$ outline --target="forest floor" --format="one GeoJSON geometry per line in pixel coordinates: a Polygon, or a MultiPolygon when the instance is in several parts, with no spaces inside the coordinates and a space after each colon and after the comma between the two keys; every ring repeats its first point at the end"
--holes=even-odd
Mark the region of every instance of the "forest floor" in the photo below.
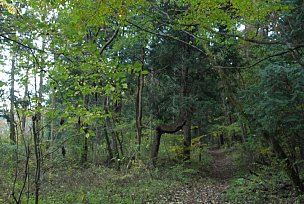
{"type": "MultiPolygon", "coordinates": [[[[272,180],[274,176],[281,175],[276,173],[269,175],[269,170],[276,171],[268,166],[264,174],[262,170],[256,172],[262,177],[257,183],[252,175],[247,180],[245,174],[238,182],[238,178],[241,174],[240,167],[236,156],[245,156],[233,149],[218,149],[209,147],[193,154],[191,162],[180,162],[166,158],[166,154],[162,155],[157,168],[151,168],[142,160],[136,160],[129,166],[122,165],[119,172],[112,167],[108,167],[103,164],[98,165],[89,163],[87,167],[83,167],[73,160],[72,151],[67,158],[60,158],[60,153],[51,161],[45,162],[40,192],[40,203],[45,204],[85,203],[96,204],[103,203],[116,204],[151,204],[155,203],[160,204],[204,204],[247,203],[304,203],[304,202],[296,202],[296,198],[292,193],[291,186],[284,190],[279,186],[286,183],[286,178],[279,177],[272,180]],[[264,187],[265,185],[269,190],[265,192],[264,187]]],[[[14,203],[12,197],[12,193],[14,177],[14,164],[11,157],[5,156],[0,161],[0,203],[14,203]]],[[[23,192],[22,202],[34,203],[34,191],[33,178],[34,174],[30,173],[30,183],[23,192]]],[[[20,163],[19,167],[20,175],[17,180],[15,191],[18,195],[23,184],[23,171],[21,171],[24,166],[20,163]]],[[[0,144],[0,155],[9,155],[6,150],[10,149],[5,146],[2,149],[0,144]]],[[[30,168],[35,168],[33,164],[30,168]]],[[[29,172],[35,172],[33,169],[29,172]]]]}
{"type": "Polygon", "coordinates": [[[208,172],[208,180],[205,178],[200,179],[190,184],[182,185],[170,190],[170,193],[163,197],[163,201],[166,203],[181,203],[185,204],[206,203],[215,204],[230,203],[222,199],[223,195],[228,187],[229,186],[228,181],[232,178],[233,174],[232,162],[228,155],[228,151],[224,149],[210,148],[208,151],[213,158],[212,163],[208,172]]]}

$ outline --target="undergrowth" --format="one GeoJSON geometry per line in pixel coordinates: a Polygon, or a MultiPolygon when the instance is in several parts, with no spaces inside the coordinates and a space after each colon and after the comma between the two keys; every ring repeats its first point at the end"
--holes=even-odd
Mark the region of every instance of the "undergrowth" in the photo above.
{"type": "Polygon", "coordinates": [[[233,160],[235,177],[230,182],[230,184],[224,195],[224,199],[232,203],[253,203],[251,204],[260,203],[297,203],[299,204],[304,203],[303,196],[295,194],[292,186],[283,169],[282,163],[272,158],[268,160],[267,157],[274,157],[270,149],[251,149],[249,147],[239,145],[234,147],[233,151],[231,151],[230,156],[233,160]]]}
{"type": "MultiPolygon", "coordinates": [[[[193,159],[189,162],[185,162],[175,159],[179,157],[171,153],[170,160],[168,157],[160,156],[157,167],[153,169],[146,160],[139,157],[131,162],[126,161],[121,164],[121,170],[116,170],[103,164],[97,164],[89,163],[85,168],[75,162],[75,159],[69,155],[65,158],[60,157],[59,153],[54,153],[54,155],[46,160],[43,167],[43,174],[41,182],[40,197],[39,199],[42,204],[87,203],[133,203],[161,203],[160,198],[170,192],[169,190],[185,184],[190,183],[198,178],[206,176],[206,174],[211,158],[207,151],[203,150],[193,150],[193,159]],[[198,154],[204,159],[197,161],[198,154]]],[[[15,148],[2,144],[0,150],[2,155],[6,155],[0,163],[1,177],[1,181],[0,185],[7,188],[0,188],[0,202],[13,202],[12,197],[8,196],[12,193],[12,181],[14,180],[15,160],[13,159],[15,148]]],[[[33,175],[30,173],[30,188],[24,190],[22,203],[34,203],[33,175]]],[[[20,164],[19,169],[20,178],[17,179],[16,186],[16,193],[21,188],[22,184],[23,166],[20,164]]],[[[35,163],[31,162],[31,168],[33,168],[35,163]]],[[[164,155],[163,151],[160,155],[164,155]]]]}

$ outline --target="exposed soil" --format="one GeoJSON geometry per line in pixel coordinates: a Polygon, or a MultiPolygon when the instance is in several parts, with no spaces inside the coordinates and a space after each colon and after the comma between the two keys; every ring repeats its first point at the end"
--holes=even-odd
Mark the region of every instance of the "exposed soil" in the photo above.
{"type": "Polygon", "coordinates": [[[196,204],[200,203],[217,204],[230,203],[222,199],[222,195],[228,187],[228,181],[233,177],[232,163],[227,155],[227,151],[220,149],[209,149],[209,153],[213,156],[213,162],[211,166],[210,171],[208,175],[208,179],[202,179],[193,182],[184,186],[180,186],[176,188],[171,190],[169,194],[162,198],[163,203],[168,203],[175,204],[179,203],[188,204],[196,204]]]}

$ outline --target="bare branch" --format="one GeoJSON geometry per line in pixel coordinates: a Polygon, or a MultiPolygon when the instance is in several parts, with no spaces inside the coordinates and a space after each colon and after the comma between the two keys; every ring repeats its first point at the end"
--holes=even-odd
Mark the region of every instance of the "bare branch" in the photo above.
{"type": "Polygon", "coordinates": [[[244,37],[244,36],[239,35],[235,34],[231,34],[224,32],[216,31],[212,29],[207,27],[202,27],[205,29],[210,32],[224,37],[237,38],[241,39],[245,41],[258,44],[273,45],[286,45],[286,43],[285,42],[277,41],[265,41],[253,39],[244,37]]]}
{"type": "Polygon", "coordinates": [[[107,41],[105,45],[101,48],[100,54],[101,56],[104,51],[112,42],[116,37],[119,31],[119,29],[117,29],[109,40],[110,41],[107,41]]]}
{"type": "Polygon", "coordinates": [[[0,37],[4,38],[4,39],[15,43],[21,46],[30,50],[35,50],[41,52],[45,52],[45,51],[38,48],[27,45],[14,39],[8,37],[2,34],[0,34],[0,37]]]}
{"type": "Polygon", "coordinates": [[[169,35],[159,33],[152,31],[149,30],[138,25],[133,23],[134,22],[127,21],[129,24],[143,31],[154,35],[163,37],[167,38],[172,39],[181,43],[187,45],[200,52],[201,53],[206,54],[205,52],[196,46],[188,42],[182,40],[176,37],[169,35]]]}
{"type": "Polygon", "coordinates": [[[238,67],[232,67],[218,66],[214,66],[215,68],[228,69],[246,69],[251,68],[261,63],[262,62],[274,57],[281,56],[294,51],[303,47],[304,47],[304,44],[301,44],[299,45],[284,51],[280,52],[270,55],[267,56],[259,60],[258,60],[252,64],[248,66],[238,67]]]}

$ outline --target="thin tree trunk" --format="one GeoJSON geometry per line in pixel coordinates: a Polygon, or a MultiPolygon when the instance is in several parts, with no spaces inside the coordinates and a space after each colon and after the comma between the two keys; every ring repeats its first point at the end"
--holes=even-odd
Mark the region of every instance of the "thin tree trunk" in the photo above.
{"type": "MultiPolygon", "coordinates": [[[[117,143],[119,147],[120,152],[121,154],[119,155],[123,156],[124,152],[123,154],[123,133],[122,132],[114,131],[115,135],[116,133],[116,138],[118,143],[117,143]],[[119,138],[119,134],[120,135],[122,136],[122,139],[119,138]]],[[[117,119],[114,117],[112,117],[112,120],[114,125],[117,124],[118,124],[118,119],[117,119]]],[[[116,113],[118,113],[117,111],[116,113]]]]}
{"type": "MultiPolygon", "coordinates": [[[[50,128],[50,147],[54,146],[53,145],[54,135],[54,119],[55,103],[55,91],[56,90],[52,89],[51,100],[51,109],[52,113],[50,128]]],[[[51,153],[50,156],[51,160],[53,157],[53,153],[51,153]]]]}
{"type": "MultiPolygon", "coordinates": [[[[114,108],[114,113],[112,117],[113,125],[114,127],[117,124],[119,124],[119,118],[121,117],[122,105],[122,95],[120,95],[120,99],[116,100],[114,108]]],[[[120,152],[120,156],[123,156],[124,152],[123,151],[123,135],[122,131],[119,131],[115,130],[114,132],[116,135],[116,137],[118,144],[120,152]],[[119,135],[121,135],[121,139],[120,140],[119,135]]]]}
{"type": "Polygon", "coordinates": [[[14,117],[15,113],[14,102],[15,102],[15,98],[14,94],[15,90],[15,68],[16,70],[15,63],[15,54],[13,54],[11,62],[12,63],[11,66],[10,81],[11,79],[10,90],[10,114],[9,118],[10,124],[10,140],[12,144],[15,144],[16,142],[16,136],[15,121],[14,117]]]}
{"type": "Polygon", "coordinates": [[[35,175],[35,204],[38,204],[39,200],[40,180],[41,174],[41,156],[40,145],[39,130],[37,126],[38,122],[37,124],[38,119],[37,115],[34,115],[32,119],[33,136],[34,142],[34,147],[36,164],[35,175]]]}
{"type": "Polygon", "coordinates": [[[28,75],[29,69],[26,70],[25,81],[25,88],[23,100],[24,101],[22,106],[23,110],[22,115],[22,122],[21,127],[23,134],[25,134],[26,126],[26,116],[25,111],[27,110],[28,102],[29,104],[28,91],[28,75]]]}
{"type": "Polygon", "coordinates": [[[114,154],[113,154],[116,166],[116,169],[119,169],[120,168],[119,163],[118,161],[119,157],[118,145],[116,135],[113,127],[110,120],[108,119],[110,118],[106,118],[106,124],[109,128],[111,135],[111,149],[112,149],[114,154]]]}
{"type": "Polygon", "coordinates": [[[242,143],[245,143],[246,141],[247,136],[247,132],[245,124],[240,120],[240,124],[242,139],[242,143]]]}
{"type": "MultiPolygon", "coordinates": [[[[88,139],[86,133],[87,133],[86,131],[88,127],[87,124],[83,124],[83,125],[85,132],[84,136],[83,137],[83,146],[81,158],[81,163],[82,165],[86,165],[87,161],[88,153],[88,139]]],[[[88,96],[84,95],[83,96],[83,103],[85,104],[83,104],[88,110],[88,105],[89,101],[88,100],[88,96]]]]}
{"type": "MultiPolygon", "coordinates": [[[[184,160],[190,160],[191,148],[191,119],[190,106],[189,103],[184,111],[186,119],[185,125],[183,126],[184,142],[183,152],[184,160]]],[[[183,85],[182,93],[184,98],[188,98],[190,95],[189,76],[189,69],[190,68],[186,67],[183,69],[182,76],[182,87],[183,85]]],[[[186,50],[187,52],[187,48],[185,48],[186,50]]]]}
{"type": "Polygon", "coordinates": [[[108,154],[108,159],[110,162],[113,158],[113,154],[110,141],[108,134],[108,132],[105,124],[104,127],[104,134],[106,142],[108,154]]]}
{"type": "Polygon", "coordinates": [[[142,121],[142,98],[144,83],[144,77],[142,73],[142,72],[144,68],[145,52],[144,48],[142,48],[141,58],[142,66],[137,81],[136,101],[136,133],[137,139],[138,151],[140,152],[141,141],[142,137],[142,126],[143,128],[142,121]]]}
{"type": "Polygon", "coordinates": [[[81,160],[82,165],[86,165],[87,161],[88,153],[88,139],[86,135],[84,137],[83,144],[83,148],[81,160]]]}
{"type": "Polygon", "coordinates": [[[183,125],[184,139],[184,146],[183,148],[184,160],[190,160],[191,148],[191,117],[187,115],[186,117],[186,121],[184,127],[183,125]]]}
{"type": "MultiPolygon", "coordinates": [[[[43,134],[42,115],[42,111],[41,113],[42,108],[42,104],[43,96],[42,92],[43,80],[43,74],[42,70],[40,70],[39,81],[38,97],[39,97],[36,114],[33,116],[32,121],[33,135],[36,164],[35,175],[35,204],[38,204],[39,200],[39,194],[41,183],[40,184],[41,180],[42,162],[43,163],[42,159],[41,142],[43,134]]],[[[37,98],[37,91],[36,74],[35,76],[35,94],[37,98]]],[[[44,48],[44,44],[43,42],[43,46],[44,48]]]]}

